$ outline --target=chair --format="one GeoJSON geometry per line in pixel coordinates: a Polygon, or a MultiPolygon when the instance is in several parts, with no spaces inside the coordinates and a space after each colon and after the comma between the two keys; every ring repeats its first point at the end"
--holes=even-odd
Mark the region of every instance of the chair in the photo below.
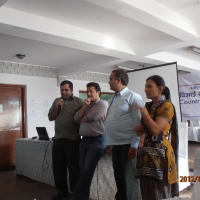
{"type": "Polygon", "coordinates": [[[200,148],[198,149],[197,150],[195,154],[194,165],[194,174],[195,178],[198,177],[198,179],[194,184],[193,189],[192,200],[196,200],[200,198],[200,148]]]}
{"type": "MultiPolygon", "coordinates": [[[[194,184],[192,196],[191,198],[187,197],[179,197],[164,199],[167,200],[199,200],[200,194],[200,182],[198,181],[197,180],[194,184]]],[[[195,154],[194,165],[194,177],[200,177],[200,148],[198,149],[197,150],[195,154]]]]}
{"type": "Polygon", "coordinates": [[[200,120],[190,120],[190,127],[188,127],[188,139],[189,141],[193,141],[200,142],[200,120]]]}
{"type": "MultiPolygon", "coordinates": [[[[179,177],[182,176],[189,176],[188,156],[188,126],[187,122],[183,122],[178,124],[179,136],[179,177]]],[[[191,184],[188,182],[179,182],[179,191],[180,191],[189,186],[191,184]]]]}

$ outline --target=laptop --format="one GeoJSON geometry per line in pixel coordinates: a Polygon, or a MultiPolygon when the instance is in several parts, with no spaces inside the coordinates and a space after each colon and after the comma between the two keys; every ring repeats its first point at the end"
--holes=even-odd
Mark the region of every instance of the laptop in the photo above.
{"type": "Polygon", "coordinates": [[[39,140],[45,140],[49,141],[49,137],[47,132],[46,127],[36,127],[37,132],[39,137],[39,140]]]}

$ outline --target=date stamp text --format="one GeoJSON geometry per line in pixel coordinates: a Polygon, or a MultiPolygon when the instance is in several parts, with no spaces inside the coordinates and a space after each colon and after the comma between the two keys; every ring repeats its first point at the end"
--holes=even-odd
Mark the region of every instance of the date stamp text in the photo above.
{"type": "Polygon", "coordinates": [[[178,181],[183,182],[200,182],[200,176],[180,176],[180,180],[178,181]]]}

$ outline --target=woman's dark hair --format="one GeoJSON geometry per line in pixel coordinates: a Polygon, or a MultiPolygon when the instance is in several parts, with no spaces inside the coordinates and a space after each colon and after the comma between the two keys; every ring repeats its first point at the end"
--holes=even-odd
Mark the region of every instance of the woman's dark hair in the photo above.
{"type": "Polygon", "coordinates": [[[89,87],[94,87],[96,91],[96,92],[100,91],[99,98],[101,95],[101,89],[98,83],[94,82],[91,82],[86,85],[87,89],[89,87]]]}
{"type": "Polygon", "coordinates": [[[69,84],[69,88],[72,89],[73,89],[73,83],[71,81],[65,80],[61,82],[60,85],[61,86],[66,85],[64,84],[69,84]]]}
{"type": "Polygon", "coordinates": [[[121,81],[122,85],[123,85],[127,86],[129,82],[129,78],[127,72],[125,70],[121,69],[116,69],[112,71],[115,75],[115,79],[121,79],[121,81]]]}
{"type": "Polygon", "coordinates": [[[164,95],[166,100],[167,100],[171,101],[171,97],[169,88],[166,86],[165,87],[165,82],[163,78],[161,76],[157,75],[154,75],[149,77],[145,80],[148,81],[146,80],[151,80],[155,82],[157,86],[163,86],[164,89],[163,90],[162,95],[164,95]]]}

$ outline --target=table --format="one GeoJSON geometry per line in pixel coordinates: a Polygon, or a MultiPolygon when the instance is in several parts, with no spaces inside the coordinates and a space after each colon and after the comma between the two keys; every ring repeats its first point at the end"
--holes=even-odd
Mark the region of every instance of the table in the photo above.
{"type": "MultiPolygon", "coordinates": [[[[16,172],[18,175],[22,175],[34,180],[48,184],[54,186],[54,182],[52,168],[52,159],[51,154],[53,141],[45,141],[29,139],[16,139],[15,143],[16,145],[16,172]],[[43,159],[45,155],[45,160],[43,159]]],[[[101,158],[96,168],[92,182],[90,190],[90,197],[95,200],[115,200],[114,196],[116,192],[116,186],[113,173],[112,163],[111,156],[104,154],[101,158]]],[[[138,199],[141,199],[141,195],[138,199]]]]}
{"type": "Polygon", "coordinates": [[[31,179],[48,184],[54,186],[54,181],[52,169],[52,160],[51,156],[52,148],[52,142],[39,140],[27,139],[17,139],[15,140],[16,150],[16,173],[19,175],[27,176],[31,179]],[[46,157],[44,162],[44,157],[46,151],[46,157]]]}

